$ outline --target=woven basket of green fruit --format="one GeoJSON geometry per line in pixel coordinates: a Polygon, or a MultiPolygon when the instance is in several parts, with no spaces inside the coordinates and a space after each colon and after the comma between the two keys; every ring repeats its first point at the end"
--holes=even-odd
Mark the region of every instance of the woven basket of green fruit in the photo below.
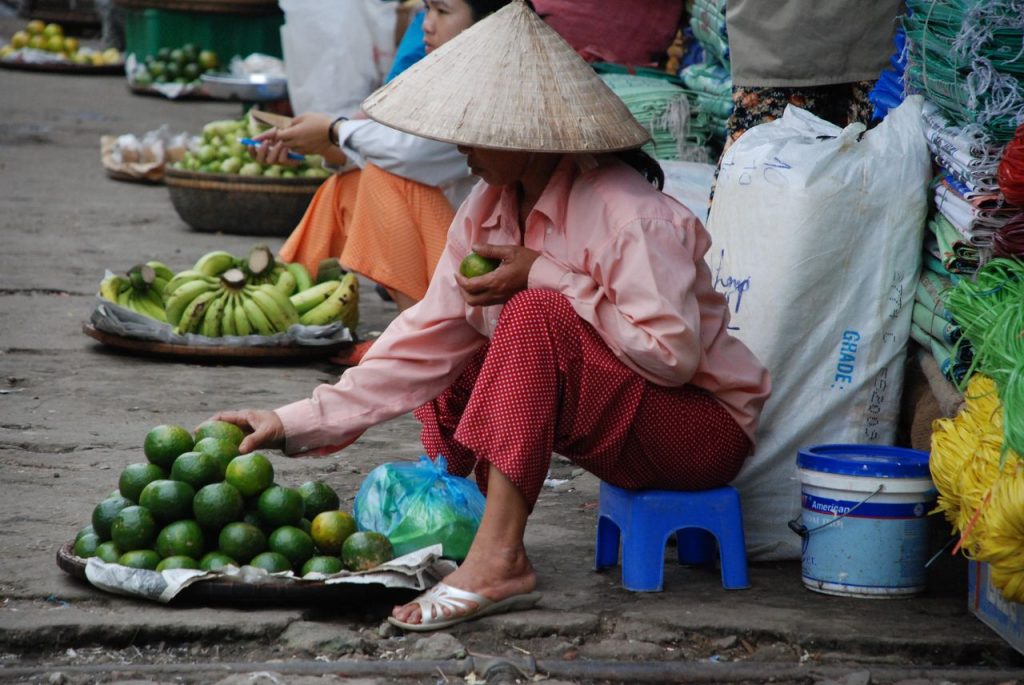
{"type": "Polygon", "coordinates": [[[330,174],[323,166],[321,158],[316,156],[299,157],[287,166],[261,164],[249,153],[252,138],[267,128],[247,115],[241,119],[213,121],[205,124],[201,135],[180,160],[166,169],[165,178],[173,205],[182,219],[197,231],[262,236],[287,236],[295,228],[320,185],[330,174]]]}
{"type": "Polygon", "coordinates": [[[287,236],[295,228],[324,178],[299,176],[287,178],[187,171],[169,166],[165,173],[164,181],[169,189],[171,201],[179,216],[196,231],[261,236],[287,236]]]}

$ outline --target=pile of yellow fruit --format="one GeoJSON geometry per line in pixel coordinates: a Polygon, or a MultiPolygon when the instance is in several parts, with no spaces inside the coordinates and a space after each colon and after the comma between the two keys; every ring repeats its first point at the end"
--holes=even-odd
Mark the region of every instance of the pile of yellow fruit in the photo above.
{"type": "Polygon", "coordinates": [[[63,27],[55,22],[46,24],[39,20],[31,20],[26,24],[25,28],[14,33],[9,42],[0,48],[0,59],[10,59],[17,51],[27,48],[52,53],[56,59],[82,65],[101,66],[115,65],[123,63],[123,55],[114,47],[102,51],[81,47],[77,38],[65,35],[63,27]]]}

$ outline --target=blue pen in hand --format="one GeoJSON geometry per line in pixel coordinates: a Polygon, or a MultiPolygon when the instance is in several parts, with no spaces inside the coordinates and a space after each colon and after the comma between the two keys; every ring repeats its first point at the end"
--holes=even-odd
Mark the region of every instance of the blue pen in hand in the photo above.
{"type": "MultiPolygon", "coordinates": [[[[247,137],[239,139],[239,142],[245,145],[258,147],[263,144],[264,141],[257,141],[250,138],[247,137]]],[[[303,155],[290,151],[286,154],[288,158],[299,161],[303,161],[305,158],[303,155]]]]}

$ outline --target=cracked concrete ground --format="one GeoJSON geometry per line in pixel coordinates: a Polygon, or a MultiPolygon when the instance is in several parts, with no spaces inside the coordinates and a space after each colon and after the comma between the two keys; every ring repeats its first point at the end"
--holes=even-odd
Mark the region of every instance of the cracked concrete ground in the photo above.
{"type": "MultiPolygon", "coordinates": [[[[257,238],[192,232],[175,214],[166,189],[108,180],[99,162],[100,135],[144,132],[166,124],[174,131],[196,132],[207,121],[241,115],[238,103],[172,101],[129,94],[123,78],[70,76],[0,70],[0,544],[0,682],[104,682],[287,683],[483,682],[488,663],[483,655],[504,657],[508,663],[490,669],[489,683],[547,677],[549,682],[718,682],[867,683],[1012,682],[1022,670],[1023,658],[967,611],[963,560],[944,558],[933,567],[927,593],[907,600],[864,600],[815,594],[801,587],[799,562],[753,563],[750,590],[725,592],[715,569],[666,566],[665,592],[635,595],[620,588],[618,571],[592,572],[597,482],[556,458],[553,476],[571,481],[558,491],[544,490],[528,529],[527,541],[545,598],[536,611],[493,617],[430,636],[404,635],[384,624],[387,602],[342,606],[294,605],[157,605],[104,593],[65,574],[55,564],[55,553],[88,520],[94,504],[113,488],[124,465],[142,460],[141,441],[151,426],[168,422],[194,425],[221,407],[272,406],[306,395],[316,383],[335,381],[340,369],[323,360],[241,365],[204,364],[132,356],[101,346],[81,333],[102,273],[155,257],[181,269],[212,248],[244,253],[257,238]]],[[[281,481],[293,484],[324,477],[350,502],[364,474],[379,463],[418,456],[418,424],[408,415],[374,429],[343,453],[325,458],[273,459],[281,481]]],[[[394,310],[364,286],[361,334],[385,327],[394,310]]],[[[18,22],[0,17],[0,36],[9,36],[18,22]]]]}

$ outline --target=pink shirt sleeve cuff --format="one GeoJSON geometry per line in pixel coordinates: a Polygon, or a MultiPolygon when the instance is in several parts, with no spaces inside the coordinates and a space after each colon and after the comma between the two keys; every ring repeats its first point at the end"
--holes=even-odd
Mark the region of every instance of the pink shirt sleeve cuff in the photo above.
{"type": "Polygon", "coordinates": [[[301,454],[315,449],[320,419],[310,399],[303,399],[273,410],[284,426],[285,434],[285,454],[301,454]]]}
{"type": "Polygon", "coordinates": [[[567,272],[564,268],[560,266],[553,261],[544,256],[540,256],[532,264],[528,278],[528,287],[530,288],[560,291],[559,284],[567,272]]]}

